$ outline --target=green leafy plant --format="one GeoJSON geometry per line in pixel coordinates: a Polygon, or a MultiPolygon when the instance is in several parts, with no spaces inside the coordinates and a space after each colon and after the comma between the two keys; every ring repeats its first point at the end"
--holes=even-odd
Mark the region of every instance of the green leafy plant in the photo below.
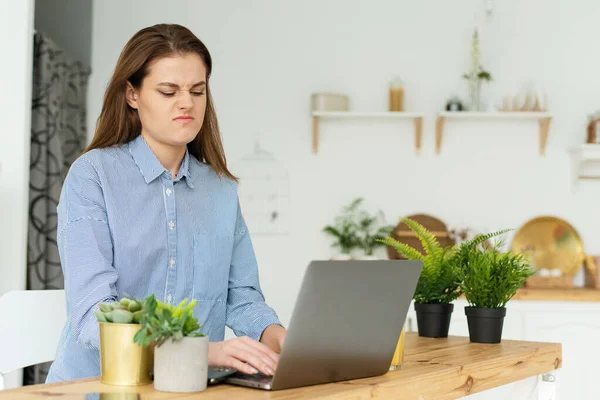
{"type": "Polygon", "coordinates": [[[455,247],[442,247],[436,237],[419,223],[409,218],[401,218],[402,222],[413,231],[421,243],[426,254],[423,254],[414,248],[391,237],[387,237],[380,242],[393,248],[409,260],[423,260],[423,267],[413,297],[417,304],[448,304],[460,296],[460,288],[454,265],[454,259],[456,252],[455,247]]]}
{"type": "MultiPolygon", "coordinates": [[[[462,290],[468,302],[472,307],[483,308],[503,308],[506,304],[523,285],[526,279],[534,274],[535,270],[530,264],[526,256],[520,253],[514,253],[507,251],[500,251],[504,241],[499,241],[491,246],[478,246],[483,241],[477,237],[471,241],[464,243],[457,252],[458,256],[456,266],[462,290]]],[[[506,231],[495,232],[494,236],[506,232],[506,231]]]]}
{"type": "Polygon", "coordinates": [[[140,323],[142,304],[138,301],[128,297],[124,297],[118,301],[110,302],[104,302],[99,304],[99,309],[95,311],[96,319],[101,322],[128,324],[136,324],[140,323]]]}
{"type": "Polygon", "coordinates": [[[402,218],[401,221],[414,233],[421,243],[424,250],[424,254],[414,248],[391,237],[387,238],[381,242],[392,247],[407,259],[423,261],[423,266],[413,298],[417,304],[449,304],[462,294],[461,282],[463,269],[459,267],[468,262],[471,249],[476,249],[480,246],[488,247],[487,241],[493,237],[500,235],[508,231],[507,230],[478,235],[460,245],[442,247],[436,237],[428,230],[417,222],[409,218],[402,218]]]}
{"type": "Polygon", "coordinates": [[[380,212],[374,215],[361,208],[364,198],[356,198],[348,205],[343,208],[341,214],[335,218],[334,224],[325,226],[323,231],[336,239],[332,246],[339,247],[342,254],[350,254],[353,250],[358,248],[363,250],[366,255],[372,255],[376,248],[383,245],[380,241],[390,234],[393,228],[392,226],[382,225],[384,215],[380,212]]]}
{"type": "Polygon", "coordinates": [[[161,346],[164,342],[170,338],[174,341],[179,340],[186,336],[193,337],[201,337],[206,335],[196,331],[201,328],[197,318],[193,317],[193,309],[197,302],[195,299],[188,303],[188,299],[183,300],[176,306],[161,302],[152,294],[142,301],[143,306],[140,321],[141,327],[134,337],[135,342],[145,347],[149,346],[155,342],[157,346],[161,346]]]}
{"type": "Polygon", "coordinates": [[[481,58],[479,36],[477,29],[474,30],[471,45],[471,55],[470,70],[462,77],[469,82],[470,88],[471,105],[474,110],[479,110],[480,106],[480,94],[482,82],[488,82],[492,81],[492,77],[490,73],[484,69],[480,62],[481,58]]]}

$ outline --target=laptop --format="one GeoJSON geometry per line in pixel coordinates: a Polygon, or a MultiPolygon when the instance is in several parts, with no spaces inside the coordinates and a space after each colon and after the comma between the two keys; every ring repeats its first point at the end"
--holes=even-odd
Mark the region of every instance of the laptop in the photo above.
{"type": "Polygon", "coordinates": [[[347,261],[313,261],[308,265],[294,308],[276,371],[273,376],[245,374],[239,371],[225,378],[225,383],[267,390],[278,390],[383,375],[388,371],[422,268],[422,261],[404,260],[351,260],[347,261]]]}

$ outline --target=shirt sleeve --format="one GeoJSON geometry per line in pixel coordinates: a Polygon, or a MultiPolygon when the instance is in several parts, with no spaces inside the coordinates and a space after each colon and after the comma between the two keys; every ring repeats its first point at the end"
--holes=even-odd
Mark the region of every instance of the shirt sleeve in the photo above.
{"type": "Polygon", "coordinates": [[[275,311],[267,305],[259,284],[258,267],[250,236],[244,219],[241,212],[240,205],[238,199],[236,225],[234,235],[234,243],[229,278],[229,283],[227,303],[227,324],[237,336],[247,336],[258,341],[263,332],[268,326],[273,324],[282,325],[275,311]]]}
{"type": "Polygon", "coordinates": [[[117,300],[116,282],[119,275],[113,265],[113,248],[101,183],[97,171],[87,160],[80,158],[72,165],[63,185],[61,196],[58,207],[58,226],[57,239],[61,264],[64,276],[68,318],[71,329],[79,344],[86,348],[99,349],[99,327],[94,312],[100,303],[117,300]]]}

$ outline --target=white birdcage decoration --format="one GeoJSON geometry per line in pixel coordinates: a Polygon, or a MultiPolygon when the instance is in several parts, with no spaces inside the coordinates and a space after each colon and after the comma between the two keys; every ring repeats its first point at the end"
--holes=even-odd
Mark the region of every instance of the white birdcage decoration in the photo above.
{"type": "Polygon", "coordinates": [[[261,148],[260,144],[257,140],[253,153],[243,157],[232,167],[232,171],[239,179],[238,192],[243,215],[251,235],[280,235],[288,233],[289,211],[289,175],[283,164],[270,153],[261,148]]]}

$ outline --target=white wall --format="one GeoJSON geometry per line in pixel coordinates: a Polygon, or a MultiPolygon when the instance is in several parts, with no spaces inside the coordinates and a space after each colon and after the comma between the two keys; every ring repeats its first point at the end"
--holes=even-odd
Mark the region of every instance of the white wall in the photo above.
{"type": "MultiPolygon", "coordinates": [[[[0,46],[3,55],[0,64],[0,144],[0,208],[1,212],[0,235],[0,296],[9,290],[23,289],[25,285],[29,175],[29,155],[33,28],[33,0],[14,1],[0,0],[0,46]]],[[[7,377],[6,387],[20,386],[21,371],[7,377]]]]}
{"type": "Polygon", "coordinates": [[[552,214],[568,219],[582,235],[588,252],[600,255],[598,203],[600,182],[584,182],[576,193],[571,192],[570,167],[567,148],[584,140],[586,114],[600,107],[600,59],[595,50],[600,31],[600,4],[595,0],[562,1],[556,0],[496,1],[493,16],[486,18],[483,1],[374,1],[322,0],[288,1],[260,0],[228,2],[202,1],[129,1],[103,0],[94,2],[93,44],[89,123],[92,130],[100,109],[103,92],[124,43],[140,28],[163,21],[187,25],[207,44],[215,60],[212,86],[230,163],[251,152],[256,133],[261,135],[264,148],[275,153],[288,169],[291,180],[291,235],[278,238],[254,237],[264,291],[285,322],[289,320],[300,279],[309,260],[330,257],[329,241],[320,230],[354,196],[365,196],[372,208],[382,208],[390,221],[418,211],[436,215],[450,225],[463,224],[479,229],[517,228],[528,219],[541,214],[552,214]],[[461,77],[467,66],[473,24],[481,26],[483,62],[496,80],[488,89],[496,98],[531,77],[547,89],[554,114],[546,156],[539,157],[537,122],[448,122],[441,156],[434,155],[434,116],[452,93],[467,94],[461,77]],[[323,122],[320,151],[316,156],[311,152],[310,94],[321,90],[348,93],[353,110],[387,110],[387,81],[397,73],[407,82],[407,109],[426,112],[423,155],[415,156],[412,124],[406,121],[323,122]]]}

